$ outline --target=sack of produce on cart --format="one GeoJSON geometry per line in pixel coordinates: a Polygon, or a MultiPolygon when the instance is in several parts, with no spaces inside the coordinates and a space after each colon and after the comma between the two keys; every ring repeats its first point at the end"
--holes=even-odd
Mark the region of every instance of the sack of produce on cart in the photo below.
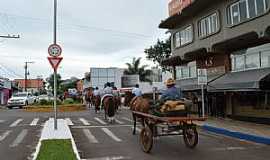
{"type": "Polygon", "coordinates": [[[181,100],[173,101],[174,100],[169,100],[165,102],[165,103],[158,107],[153,110],[153,114],[157,116],[165,117],[178,116],[187,116],[188,112],[188,107],[186,105],[185,101],[181,100]]]}

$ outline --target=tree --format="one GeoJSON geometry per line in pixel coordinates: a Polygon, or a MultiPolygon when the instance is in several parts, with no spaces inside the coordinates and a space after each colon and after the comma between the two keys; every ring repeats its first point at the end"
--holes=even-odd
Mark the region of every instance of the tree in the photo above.
{"type": "Polygon", "coordinates": [[[140,78],[140,81],[147,82],[152,82],[152,80],[150,78],[151,73],[152,75],[152,71],[148,69],[145,69],[149,66],[148,65],[144,65],[140,66],[141,61],[141,57],[136,59],[135,56],[132,61],[132,63],[126,63],[126,64],[128,67],[124,72],[125,75],[131,75],[138,74],[140,78]]]}
{"type": "MultiPolygon", "coordinates": [[[[49,78],[47,78],[47,81],[49,85],[49,88],[53,90],[51,91],[54,91],[54,74],[51,74],[49,78]]],[[[58,73],[56,77],[57,85],[57,93],[60,93],[61,92],[60,83],[62,82],[61,79],[61,75],[59,74],[58,73]]]]}
{"type": "Polygon", "coordinates": [[[155,63],[159,63],[157,64],[162,67],[163,70],[168,70],[168,68],[167,67],[162,65],[162,61],[170,57],[171,55],[171,45],[170,40],[171,42],[170,37],[168,40],[162,41],[158,39],[156,44],[152,46],[150,46],[150,48],[145,49],[146,58],[149,60],[151,60],[155,63]]]}

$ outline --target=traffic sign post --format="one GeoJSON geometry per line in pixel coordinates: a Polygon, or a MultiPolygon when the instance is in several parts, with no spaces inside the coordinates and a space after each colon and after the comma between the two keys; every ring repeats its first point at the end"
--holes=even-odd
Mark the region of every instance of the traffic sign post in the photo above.
{"type": "Polygon", "coordinates": [[[59,66],[59,65],[63,59],[62,57],[48,57],[48,59],[53,69],[56,71],[59,66]]]}
{"type": "Polygon", "coordinates": [[[57,44],[51,44],[48,48],[48,52],[50,56],[54,57],[58,57],[61,56],[62,50],[62,48],[57,44]]]}
{"type": "Polygon", "coordinates": [[[202,98],[202,116],[205,117],[205,104],[204,100],[205,102],[204,97],[204,85],[207,85],[208,80],[207,79],[207,69],[198,69],[198,85],[201,85],[201,89],[202,95],[201,94],[202,98]]]}
{"type": "Polygon", "coordinates": [[[58,45],[56,40],[57,34],[57,0],[54,0],[54,12],[53,16],[54,21],[53,26],[53,44],[51,44],[48,48],[48,53],[50,57],[48,57],[48,59],[51,65],[54,70],[54,129],[57,130],[57,94],[57,69],[59,65],[63,59],[64,58],[60,57],[62,53],[62,48],[58,45]]]}

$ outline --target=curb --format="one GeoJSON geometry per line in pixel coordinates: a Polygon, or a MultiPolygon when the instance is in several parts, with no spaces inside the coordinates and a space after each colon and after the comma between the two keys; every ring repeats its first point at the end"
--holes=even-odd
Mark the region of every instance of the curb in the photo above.
{"type": "Polygon", "coordinates": [[[229,130],[222,128],[215,127],[208,125],[203,125],[200,127],[204,130],[215,133],[220,134],[231,137],[240,139],[254,142],[263,144],[270,145],[270,137],[266,137],[254,135],[240,132],[237,132],[229,130]]]}
{"type": "Polygon", "coordinates": [[[54,128],[52,126],[53,119],[51,118],[47,121],[46,121],[41,133],[41,137],[40,138],[37,146],[35,152],[31,155],[33,156],[33,160],[36,160],[39,152],[40,151],[41,143],[42,140],[55,139],[70,139],[71,141],[73,150],[77,158],[77,160],[81,160],[78,150],[73,137],[71,133],[70,129],[65,120],[61,119],[58,119],[59,127],[58,131],[54,132],[55,131],[50,128],[54,128]],[[60,129],[60,133],[59,131],[60,129]]]}

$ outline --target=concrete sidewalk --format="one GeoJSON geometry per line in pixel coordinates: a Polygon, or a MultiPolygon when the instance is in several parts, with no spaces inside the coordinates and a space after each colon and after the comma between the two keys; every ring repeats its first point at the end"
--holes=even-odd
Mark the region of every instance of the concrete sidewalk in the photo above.
{"type": "Polygon", "coordinates": [[[252,141],[257,143],[261,143],[270,145],[270,125],[267,125],[252,123],[240,121],[229,119],[224,119],[214,118],[210,117],[207,121],[203,122],[196,122],[196,124],[200,126],[205,130],[219,134],[222,134],[228,136],[245,140],[252,141]]]}

